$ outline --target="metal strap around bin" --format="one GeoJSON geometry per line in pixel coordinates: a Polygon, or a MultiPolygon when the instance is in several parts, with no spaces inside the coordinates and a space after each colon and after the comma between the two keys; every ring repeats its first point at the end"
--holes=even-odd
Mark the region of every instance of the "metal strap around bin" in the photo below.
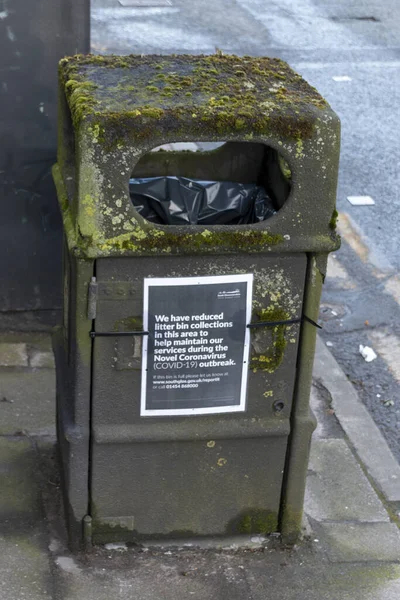
{"type": "Polygon", "coordinates": [[[260,321],[248,324],[247,327],[249,328],[270,327],[284,325],[288,325],[300,323],[307,322],[316,327],[317,328],[322,329],[322,326],[321,326],[305,315],[302,316],[302,317],[294,319],[279,321],[275,321],[271,322],[267,321],[260,321]]]}
{"type": "Polygon", "coordinates": [[[108,337],[117,336],[121,337],[130,336],[144,336],[149,335],[149,332],[145,331],[141,331],[113,332],[102,332],[90,331],[90,336],[93,340],[96,337],[108,337]]]}
{"type": "MultiPolygon", "coordinates": [[[[296,324],[298,323],[307,322],[317,328],[322,329],[322,326],[321,326],[305,315],[300,318],[280,321],[260,321],[248,324],[247,327],[249,328],[272,327],[276,326],[296,324]]],[[[117,336],[115,337],[136,336],[144,336],[149,335],[149,331],[141,331],[137,331],[117,332],[102,332],[90,331],[90,336],[93,340],[96,337],[110,337],[117,336]]]]}

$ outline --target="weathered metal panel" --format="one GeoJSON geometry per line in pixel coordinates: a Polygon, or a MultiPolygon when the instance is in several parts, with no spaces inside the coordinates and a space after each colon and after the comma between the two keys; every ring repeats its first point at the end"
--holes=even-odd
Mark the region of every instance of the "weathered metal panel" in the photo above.
{"type": "Polygon", "coordinates": [[[89,0],[0,0],[0,246],[0,311],[48,309],[60,308],[62,303],[61,265],[62,227],[56,195],[50,169],[56,160],[57,104],[57,63],[62,56],[89,51],[89,0]]]}

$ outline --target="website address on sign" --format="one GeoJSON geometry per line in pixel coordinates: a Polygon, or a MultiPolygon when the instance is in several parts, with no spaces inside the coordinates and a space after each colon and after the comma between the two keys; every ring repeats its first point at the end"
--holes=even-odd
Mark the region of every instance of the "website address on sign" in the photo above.
{"type": "MultiPolygon", "coordinates": [[[[220,381],[220,377],[209,378],[198,378],[194,380],[192,379],[184,381],[175,379],[166,383],[168,388],[172,386],[177,387],[175,386],[184,387],[195,386],[197,387],[199,383],[211,383],[220,381]]],[[[154,381],[153,384],[156,385],[165,385],[166,381],[154,381]]]]}

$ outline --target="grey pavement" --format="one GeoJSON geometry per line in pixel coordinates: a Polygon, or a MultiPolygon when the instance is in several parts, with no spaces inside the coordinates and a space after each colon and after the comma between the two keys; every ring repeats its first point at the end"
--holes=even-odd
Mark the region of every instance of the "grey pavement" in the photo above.
{"type": "Polygon", "coordinates": [[[111,598],[132,599],[195,600],[266,600],[394,600],[400,597],[400,533],[399,529],[400,487],[399,468],[382,436],[341,369],[322,341],[318,342],[311,401],[312,408],[318,419],[318,426],[313,437],[306,491],[303,537],[295,547],[285,547],[277,536],[205,541],[198,548],[194,539],[173,547],[147,544],[139,547],[116,544],[95,547],[91,553],[72,554],[67,547],[60,494],[54,435],[55,379],[49,336],[21,333],[0,336],[0,423],[0,516],[0,600],[107,600],[111,598]],[[365,436],[375,451],[374,455],[365,451],[365,436]]]}

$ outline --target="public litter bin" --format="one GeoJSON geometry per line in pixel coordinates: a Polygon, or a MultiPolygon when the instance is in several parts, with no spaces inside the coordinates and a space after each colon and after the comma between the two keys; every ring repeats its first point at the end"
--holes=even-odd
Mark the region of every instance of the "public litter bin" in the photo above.
{"type": "Polygon", "coordinates": [[[71,544],[202,537],[281,532],[286,540],[295,540],[300,530],[310,438],[315,425],[309,399],[321,286],[325,276],[328,252],[337,249],[335,200],[339,153],[340,121],[323,98],[282,60],[220,55],[207,56],[76,56],[60,62],[60,121],[58,162],[53,171],[64,222],[64,321],[55,338],[57,373],[57,424],[66,511],[71,544]],[[183,178],[189,194],[193,181],[260,186],[272,201],[275,213],[260,221],[228,224],[169,224],[148,220],[131,199],[133,182],[165,177],[183,178]],[[174,142],[226,142],[213,150],[195,152],[150,150],[174,142]]]}

